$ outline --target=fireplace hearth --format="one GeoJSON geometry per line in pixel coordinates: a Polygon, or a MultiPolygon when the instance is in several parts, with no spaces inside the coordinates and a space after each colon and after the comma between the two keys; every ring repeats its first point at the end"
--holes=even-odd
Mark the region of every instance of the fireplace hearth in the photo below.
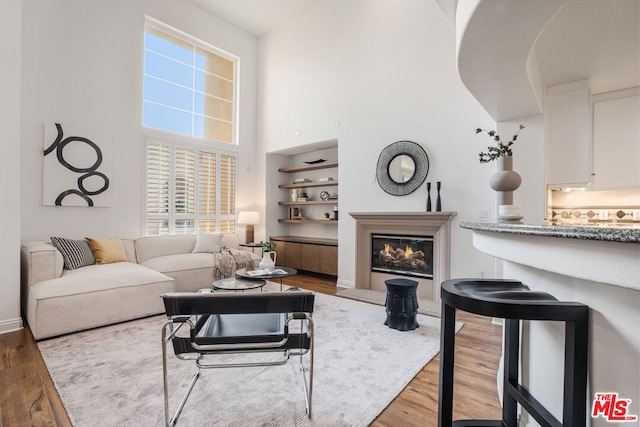
{"type": "Polygon", "coordinates": [[[413,236],[391,235],[372,234],[372,246],[371,272],[377,272],[388,273],[396,275],[433,279],[433,237],[429,236],[413,236]]]}

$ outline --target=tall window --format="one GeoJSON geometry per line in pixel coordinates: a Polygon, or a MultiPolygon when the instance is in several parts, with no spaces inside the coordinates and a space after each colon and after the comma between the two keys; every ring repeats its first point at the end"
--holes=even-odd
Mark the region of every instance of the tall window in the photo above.
{"type": "Polygon", "coordinates": [[[146,198],[146,235],[191,234],[198,230],[210,232],[235,232],[236,176],[236,155],[220,153],[204,148],[185,148],[169,142],[149,139],[147,143],[146,198]]]}
{"type": "Polygon", "coordinates": [[[163,137],[146,137],[146,177],[145,222],[147,235],[190,234],[198,230],[229,232],[235,231],[236,169],[237,164],[234,121],[237,59],[155,21],[148,20],[145,27],[143,122],[144,127],[168,131],[163,137]],[[201,142],[195,143],[193,137],[200,138],[201,142]],[[219,147],[228,145],[228,149],[219,147]]]}
{"type": "Polygon", "coordinates": [[[234,122],[235,74],[237,59],[214,48],[171,29],[161,27],[161,24],[147,22],[145,29],[143,116],[143,126],[234,144],[234,122]]]}

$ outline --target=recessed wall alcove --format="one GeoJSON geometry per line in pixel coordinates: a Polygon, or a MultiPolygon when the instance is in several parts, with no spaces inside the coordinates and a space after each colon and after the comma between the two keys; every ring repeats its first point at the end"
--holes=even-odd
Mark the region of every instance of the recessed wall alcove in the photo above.
{"type": "Polygon", "coordinates": [[[386,295],[385,280],[399,276],[388,273],[372,271],[372,236],[381,234],[399,236],[420,236],[433,238],[433,258],[432,262],[433,278],[425,278],[409,277],[419,283],[417,290],[420,313],[440,316],[440,283],[450,278],[450,245],[451,221],[456,216],[456,212],[354,212],[348,214],[356,220],[356,268],[355,287],[341,291],[338,295],[377,304],[384,304],[386,295]]]}

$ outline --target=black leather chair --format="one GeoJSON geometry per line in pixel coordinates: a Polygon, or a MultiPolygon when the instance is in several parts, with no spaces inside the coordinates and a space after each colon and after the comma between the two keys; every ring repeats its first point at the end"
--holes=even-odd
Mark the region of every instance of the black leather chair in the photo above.
{"type": "Polygon", "coordinates": [[[292,355],[299,356],[305,391],[307,414],[311,419],[312,407],[314,340],[312,316],[315,296],[313,292],[296,290],[281,292],[239,293],[170,293],[162,295],[168,319],[162,329],[165,426],[174,426],[200,374],[200,369],[281,365],[287,362],[292,355]],[[171,342],[175,356],[182,360],[194,360],[197,369],[185,394],[173,415],[170,415],[168,393],[167,348],[171,342]],[[223,353],[252,353],[257,360],[226,363],[207,362],[207,357],[223,353]],[[278,352],[283,356],[275,360],[260,360],[258,354],[278,352]],[[303,359],[305,355],[309,355],[306,367],[303,359]]]}

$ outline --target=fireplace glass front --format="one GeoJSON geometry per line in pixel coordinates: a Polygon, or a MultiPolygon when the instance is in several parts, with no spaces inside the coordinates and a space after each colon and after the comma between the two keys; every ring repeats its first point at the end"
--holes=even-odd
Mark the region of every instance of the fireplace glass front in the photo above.
{"type": "Polygon", "coordinates": [[[371,271],[395,274],[405,276],[433,279],[433,236],[427,236],[378,235],[373,233],[372,238],[372,252],[371,271]]]}

